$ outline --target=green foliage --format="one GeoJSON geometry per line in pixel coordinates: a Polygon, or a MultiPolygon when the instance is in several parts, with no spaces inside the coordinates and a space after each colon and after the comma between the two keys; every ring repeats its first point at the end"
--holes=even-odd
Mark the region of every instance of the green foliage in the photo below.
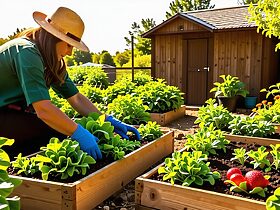
{"type": "Polygon", "coordinates": [[[280,188],[277,188],[274,192],[274,194],[267,198],[266,203],[266,210],[280,210],[280,188]]]}
{"type": "MultiPolygon", "coordinates": [[[[131,56],[131,52],[128,50],[124,50],[126,51],[119,53],[121,52],[116,53],[116,56],[114,58],[114,63],[115,63],[117,67],[123,67],[123,65],[129,62],[131,56]]],[[[131,68],[131,65],[130,66],[131,68]]]]}
{"type": "Polygon", "coordinates": [[[262,92],[266,92],[267,94],[266,93],[266,98],[270,98],[268,97],[272,95],[273,96],[275,96],[280,95],[280,83],[276,83],[278,84],[271,85],[268,89],[264,88],[261,90],[259,91],[262,92]]]}
{"type": "Polygon", "coordinates": [[[103,103],[103,91],[105,90],[103,90],[98,87],[92,86],[87,84],[83,84],[83,85],[78,87],[80,93],[81,93],[86,96],[86,97],[90,99],[91,102],[96,103],[103,103]]]}
{"type": "Polygon", "coordinates": [[[127,46],[130,47],[131,45],[131,36],[135,37],[134,38],[134,47],[138,54],[139,53],[141,55],[150,55],[151,53],[151,39],[143,38],[140,36],[144,33],[156,26],[156,24],[153,18],[149,18],[145,19],[142,19],[140,24],[133,22],[131,29],[133,30],[129,31],[129,37],[124,37],[127,46]]]}
{"type": "Polygon", "coordinates": [[[81,65],[79,64],[83,64],[89,62],[93,61],[92,60],[91,55],[89,52],[85,52],[75,48],[73,48],[73,51],[71,56],[74,62],[75,63],[81,65]]]}
{"type": "MultiPolygon", "coordinates": [[[[280,18],[279,20],[280,12],[280,1],[278,0],[259,0],[257,5],[250,4],[249,9],[248,9],[250,14],[249,21],[250,22],[254,21],[257,26],[258,26],[257,31],[261,31],[263,32],[261,33],[270,38],[273,36],[280,38],[280,26],[279,28],[280,22],[280,18]]],[[[275,50],[277,50],[280,48],[280,44],[279,42],[276,46],[275,50]]]]}
{"type": "Polygon", "coordinates": [[[258,108],[254,108],[252,111],[256,114],[254,114],[254,118],[261,121],[268,121],[274,123],[280,123],[280,95],[274,97],[274,100],[275,98],[274,105],[272,102],[268,102],[265,100],[261,102],[263,103],[259,103],[255,106],[258,108]]]}
{"type": "Polygon", "coordinates": [[[147,83],[143,86],[138,86],[135,90],[136,95],[140,97],[142,100],[144,105],[147,105],[149,108],[151,113],[162,113],[174,110],[180,107],[184,102],[182,95],[185,94],[180,91],[178,87],[167,85],[165,81],[161,79],[158,79],[158,81],[152,81],[147,83]]]}
{"type": "MultiPolygon", "coordinates": [[[[232,185],[230,189],[230,191],[233,191],[239,193],[244,192],[242,193],[251,194],[257,194],[262,197],[265,197],[265,193],[267,190],[267,188],[257,187],[256,186],[253,190],[249,191],[248,192],[246,181],[240,183],[239,186],[237,184],[230,180],[226,180],[225,183],[228,183],[232,185]]],[[[270,177],[266,176],[264,176],[268,178],[267,179],[270,177]]]]}
{"type": "Polygon", "coordinates": [[[138,130],[142,138],[142,140],[147,141],[152,141],[162,136],[163,132],[161,131],[160,124],[159,126],[156,122],[148,121],[148,123],[146,125],[142,124],[139,126],[138,130]]]}
{"type": "Polygon", "coordinates": [[[115,160],[121,159],[125,156],[124,155],[130,152],[135,150],[136,148],[140,147],[140,142],[135,140],[136,141],[124,140],[126,139],[121,139],[119,135],[114,135],[113,130],[114,132],[114,127],[112,126],[110,122],[105,121],[106,116],[104,115],[100,115],[96,113],[90,113],[88,117],[83,117],[80,119],[76,119],[75,122],[80,124],[95,136],[99,139],[98,144],[100,149],[102,153],[105,157],[111,157],[115,160]]]}
{"type": "Polygon", "coordinates": [[[96,86],[101,88],[102,89],[106,89],[109,85],[109,79],[107,75],[104,70],[100,67],[94,67],[92,68],[88,68],[91,69],[87,71],[87,73],[84,78],[85,78],[85,84],[88,84],[92,86],[96,86]]]}
{"type": "Polygon", "coordinates": [[[200,127],[195,134],[190,134],[186,135],[186,141],[185,146],[188,152],[189,150],[194,151],[201,151],[202,153],[207,155],[212,154],[216,154],[217,149],[218,150],[223,150],[224,154],[226,151],[226,145],[229,144],[229,141],[225,139],[224,133],[220,130],[216,130],[212,123],[208,126],[204,126],[201,122],[200,127]]]}
{"type": "Polygon", "coordinates": [[[222,95],[223,96],[229,97],[233,97],[239,95],[243,96],[244,98],[249,93],[248,91],[244,89],[245,85],[245,84],[238,79],[239,78],[234,76],[228,75],[220,75],[220,79],[221,78],[224,80],[221,82],[216,82],[215,81],[214,86],[217,86],[211,89],[210,92],[215,92],[215,97],[222,95]]]}
{"type": "Polygon", "coordinates": [[[134,80],[133,82],[137,85],[135,86],[145,85],[147,83],[152,81],[152,77],[144,72],[137,72],[134,76],[134,80]]]}
{"type": "Polygon", "coordinates": [[[235,160],[239,160],[237,161],[242,165],[244,165],[245,161],[249,158],[248,157],[247,153],[245,149],[241,147],[242,148],[238,148],[234,149],[234,154],[233,152],[234,157],[230,159],[232,160],[231,161],[235,160]]]}
{"type": "Polygon", "coordinates": [[[269,152],[266,151],[266,147],[262,146],[260,147],[259,147],[257,151],[255,151],[251,150],[247,153],[249,157],[253,159],[253,160],[249,163],[254,165],[254,169],[259,168],[263,169],[267,166],[268,168],[265,169],[266,172],[271,170],[270,165],[270,163],[267,157],[269,153],[269,152]]]}
{"type": "MultiPolygon", "coordinates": [[[[134,59],[134,67],[150,67],[151,65],[151,55],[137,55],[134,59]]],[[[122,66],[125,67],[131,67],[132,65],[132,63],[131,58],[127,63],[122,66]]]]}
{"type": "Polygon", "coordinates": [[[253,3],[251,4],[255,4],[259,2],[261,0],[238,0],[238,4],[243,5],[253,3]]]}
{"type": "Polygon", "coordinates": [[[215,5],[210,5],[211,0],[175,0],[171,2],[169,6],[170,11],[168,12],[167,10],[166,15],[166,17],[167,19],[180,12],[185,12],[195,10],[210,9],[215,7],[215,5]]]}
{"type": "Polygon", "coordinates": [[[120,95],[110,103],[108,105],[107,114],[113,115],[115,117],[121,121],[125,123],[135,125],[146,124],[150,119],[150,114],[146,111],[150,108],[147,107],[149,106],[143,105],[141,98],[127,94],[128,95],[122,96],[120,95]]]}
{"type": "Polygon", "coordinates": [[[213,124],[217,129],[221,129],[222,130],[226,128],[227,128],[228,124],[233,118],[230,112],[225,108],[221,105],[219,105],[217,104],[215,99],[209,98],[205,103],[208,105],[200,107],[198,112],[198,116],[194,123],[204,123],[204,124],[207,128],[210,124],[214,123],[213,124]]]}
{"type": "Polygon", "coordinates": [[[113,66],[115,66],[115,64],[112,57],[109,52],[106,51],[104,52],[100,55],[100,58],[99,63],[102,64],[107,64],[113,66]]]}
{"type": "Polygon", "coordinates": [[[60,179],[66,179],[73,176],[75,174],[80,174],[85,175],[90,164],[95,164],[96,162],[91,156],[87,155],[87,153],[80,150],[79,144],[77,141],[73,141],[69,139],[64,139],[61,143],[58,138],[51,138],[49,142],[46,147],[41,147],[42,152],[33,157],[22,157],[20,153],[16,160],[13,164],[13,168],[18,169],[18,174],[24,173],[24,174],[29,176],[37,172],[41,173],[43,180],[48,180],[49,176],[56,177],[60,177],[60,179]]]}
{"type": "Polygon", "coordinates": [[[210,162],[205,163],[204,161],[207,161],[207,155],[202,153],[201,151],[196,151],[192,152],[185,152],[181,153],[179,152],[174,152],[171,158],[165,158],[165,165],[159,168],[158,171],[159,174],[164,174],[163,181],[170,180],[171,184],[175,184],[176,183],[180,184],[184,186],[189,186],[194,184],[201,186],[205,183],[203,182],[208,182],[212,185],[216,184],[215,183],[215,179],[220,179],[220,174],[216,171],[211,173],[209,166],[210,162]]]}
{"type": "Polygon", "coordinates": [[[74,66],[72,67],[67,69],[68,73],[69,73],[69,77],[72,79],[75,84],[83,84],[84,80],[85,82],[85,77],[90,70],[90,68],[86,67],[78,66],[74,66]]]}
{"type": "Polygon", "coordinates": [[[231,134],[241,135],[259,137],[265,137],[274,133],[275,131],[275,129],[271,122],[263,121],[261,121],[255,118],[249,117],[234,116],[234,118],[233,120],[229,122],[229,129],[231,130],[231,134]]]}
{"type": "Polygon", "coordinates": [[[273,158],[273,162],[272,162],[271,166],[275,166],[274,167],[277,171],[280,167],[280,144],[273,145],[271,144],[270,146],[272,150],[270,151],[270,155],[271,154],[273,158]]]}
{"type": "Polygon", "coordinates": [[[20,210],[20,199],[17,195],[11,198],[7,197],[12,193],[14,189],[22,183],[23,182],[19,179],[14,178],[10,178],[8,174],[7,169],[10,165],[10,160],[9,156],[2,148],[2,146],[11,146],[14,142],[14,140],[3,137],[0,137],[0,208],[6,210],[20,210]]]}
{"type": "Polygon", "coordinates": [[[109,86],[103,93],[104,101],[106,104],[112,103],[111,102],[120,95],[125,96],[123,95],[131,94],[133,91],[135,87],[135,83],[134,83],[128,79],[123,79],[119,81],[116,81],[113,85],[109,86]]]}

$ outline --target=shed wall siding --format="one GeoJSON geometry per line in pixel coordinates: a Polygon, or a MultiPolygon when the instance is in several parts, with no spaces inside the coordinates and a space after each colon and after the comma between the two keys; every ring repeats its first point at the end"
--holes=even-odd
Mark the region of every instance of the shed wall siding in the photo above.
{"type": "Polygon", "coordinates": [[[154,42],[155,40],[155,49],[154,53],[155,57],[155,77],[158,78],[162,78],[166,79],[167,83],[170,85],[178,86],[179,87],[181,91],[183,91],[182,80],[182,53],[183,49],[182,44],[182,35],[176,35],[156,36],[154,42]]]}
{"type": "Polygon", "coordinates": [[[225,75],[229,74],[234,76],[238,76],[240,80],[246,84],[246,88],[253,94],[257,95],[259,92],[261,83],[262,57],[262,35],[257,33],[255,30],[249,30],[245,31],[225,32],[219,32],[214,34],[214,58],[213,81],[220,81],[219,75],[225,74],[225,75]]]}

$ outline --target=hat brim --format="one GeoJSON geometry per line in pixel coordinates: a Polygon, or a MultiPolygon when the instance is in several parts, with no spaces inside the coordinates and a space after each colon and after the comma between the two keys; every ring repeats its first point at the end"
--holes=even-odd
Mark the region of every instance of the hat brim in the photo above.
{"type": "Polygon", "coordinates": [[[48,32],[60,39],[64,41],[74,47],[82,51],[89,52],[89,48],[81,41],[80,42],[73,39],[69,37],[65,34],[61,32],[52,26],[46,19],[47,15],[46,15],[43,13],[36,11],[33,14],[33,18],[37,24],[38,24],[48,32]]]}

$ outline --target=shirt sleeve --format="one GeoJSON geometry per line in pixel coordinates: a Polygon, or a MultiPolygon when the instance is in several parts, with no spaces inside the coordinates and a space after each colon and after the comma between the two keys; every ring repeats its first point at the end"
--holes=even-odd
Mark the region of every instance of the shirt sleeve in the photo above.
{"type": "Polygon", "coordinates": [[[51,86],[53,90],[57,93],[59,97],[62,97],[66,99],[71,97],[79,92],[76,86],[67,73],[65,77],[65,82],[62,84],[61,85],[57,84],[52,84],[51,86]]]}
{"type": "Polygon", "coordinates": [[[29,105],[36,101],[45,100],[50,100],[49,94],[44,77],[44,65],[41,56],[35,46],[31,47],[24,47],[20,50],[18,52],[14,59],[15,67],[19,81],[26,99],[27,105],[29,105]]]}

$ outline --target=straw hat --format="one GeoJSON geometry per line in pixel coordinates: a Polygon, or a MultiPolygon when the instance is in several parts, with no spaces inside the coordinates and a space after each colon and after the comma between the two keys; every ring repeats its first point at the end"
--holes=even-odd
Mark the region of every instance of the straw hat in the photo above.
{"type": "Polygon", "coordinates": [[[36,23],[38,23],[40,26],[53,35],[64,41],[74,47],[75,47],[80,50],[88,52],[90,50],[89,49],[81,40],[84,30],[84,24],[80,16],[73,11],[67,8],[63,7],[59,7],[54,13],[51,17],[46,17],[48,16],[40,12],[36,11],[33,13],[33,17],[36,23]]]}

